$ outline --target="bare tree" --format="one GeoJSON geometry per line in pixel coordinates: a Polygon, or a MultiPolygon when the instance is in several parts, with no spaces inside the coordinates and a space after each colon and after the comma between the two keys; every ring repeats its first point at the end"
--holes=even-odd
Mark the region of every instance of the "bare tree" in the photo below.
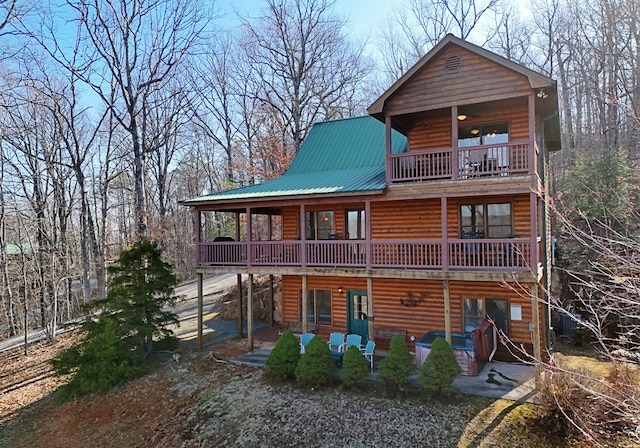
{"type": "Polygon", "coordinates": [[[451,33],[463,39],[468,40],[471,34],[478,26],[483,18],[497,11],[501,0],[462,0],[453,2],[445,0],[409,0],[409,8],[396,10],[393,16],[387,22],[386,27],[379,37],[381,41],[380,48],[380,55],[389,78],[386,82],[391,82],[396,80],[428,51],[436,45],[446,34],[451,33]]]}
{"type": "Polygon", "coordinates": [[[96,0],[70,0],[66,3],[75,11],[77,24],[83,28],[83,38],[87,43],[86,58],[75,67],[77,75],[92,88],[129,136],[133,158],[133,173],[135,193],[135,207],[138,235],[143,236],[147,234],[147,201],[145,183],[145,160],[149,152],[155,149],[147,146],[154,138],[147,134],[151,131],[148,120],[149,106],[154,97],[164,90],[173,75],[195,49],[206,25],[204,6],[195,1],[123,0],[105,2],[96,0]]]}
{"type": "Polygon", "coordinates": [[[286,129],[285,141],[296,153],[312,124],[317,121],[348,116],[354,112],[344,108],[341,98],[355,90],[366,73],[361,48],[355,47],[347,41],[343,31],[344,22],[332,13],[333,0],[266,0],[266,13],[256,21],[243,20],[246,37],[242,46],[260,84],[260,89],[256,94],[257,100],[268,105],[279,116],[286,129]]]}
{"type": "MultiPolygon", "coordinates": [[[[597,447],[611,446],[621,434],[636,443],[640,443],[640,388],[638,384],[637,373],[640,362],[640,243],[636,236],[617,231],[600,221],[586,218],[580,227],[560,214],[556,214],[563,229],[563,243],[582,246],[591,256],[580,264],[584,269],[577,270],[572,264],[562,269],[573,298],[569,301],[556,294],[550,294],[550,306],[558,313],[572,318],[585,339],[593,343],[606,365],[604,371],[578,367],[565,363],[562,357],[556,357],[553,363],[545,366],[547,373],[542,396],[551,413],[562,419],[581,433],[597,447]]],[[[636,227],[640,225],[639,216],[635,214],[636,227]]]]}

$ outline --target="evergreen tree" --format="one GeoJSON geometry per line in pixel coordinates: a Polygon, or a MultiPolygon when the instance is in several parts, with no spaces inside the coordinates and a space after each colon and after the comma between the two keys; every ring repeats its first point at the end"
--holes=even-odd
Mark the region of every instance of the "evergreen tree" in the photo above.
{"type": "Polygon", "coordinates": [[[304,386],[315,387],[319,387],[328,384],[331,380],[332,376],[336,369],[336,365],[328,345],[319,336],[314,336],[305,348],[305,352],[298,362],[295,372],[296,379],[304,386]]]}
{"type": "Polygon", "coordinates": [[[439,393],[450,386],[457,376],[461,373],[461,369],[456,359],[454,351],[447,341],[441,337],[437,337],[432,344],[431,350],[425,361],[420,368],[418,377],[420,382],[427,391],[431,393],[439,393]]]}
{"type": "Polygon", "coordinates": [[[415,366],[412,355],[410,354],[403,336],[399,335],[394,335],[390,342],[390,348],[388,356],[381,361],[379,366],[380,372],[380,379],[383,381],[395,391],[400,391],[406,383],[409,375],[415,370],[415,366]]]}
{"type": "Polygon", "coordinates": [[[357,387],[361,386],[366,382],[370,372],[370,366],[369,362],[357,347],[351,345],[344,354],[342,362],[342,367],[340,371],[340,378],[344,385],[348,387],[357,387]]]}
{"type": "Polygon", "coordinates": [[[295,370],[300,357],[300,344],[298,340],[291,331],[285,331],[280,337],[271,352],[265,363],[265,370],[268,375],[283,381],[295,377],[295,370]]]}
{"type": "Polygon", "coordinates": [[[162,253],[156,243],[142,239],[122,252],[117,263],[110,268],[109,290],[106,298],[93,304],[92,311],[81,326],[86,337],[78,344],[63,352],[51,361],[57,375],[74,375],[64,390],[67,395],[73,396],[105,391],[115,385],[144,373],[148,367],[147,359],[152,350],[154,340],[175,342],[175,338],[166,325],[179,323],[177,316],[163,307],[176,303],[172,292],[178,280],[171,266],[162,260],[162,253]]]}

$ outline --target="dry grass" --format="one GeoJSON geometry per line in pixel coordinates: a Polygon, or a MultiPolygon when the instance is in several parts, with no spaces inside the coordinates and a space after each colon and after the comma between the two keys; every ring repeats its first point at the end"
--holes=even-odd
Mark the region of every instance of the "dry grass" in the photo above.
{"type": "MultiPolygon", "coordinates": [[[[5,404],[14,403],[0,426],[0,446],[7,448],[42,447],[76,448],[90,446],[113,447],[180,447],[205,446],[228,447],[293,447],[302,446],[325,447],[339,446],[352,447],[422,446],[439,447],[492,447],[585,448],[591,445],[581,442],[579,437],[566,438],[561,434],[548,431],[540,417],[540,407],[532,404],[454,395],[438,400],[421,398],[416,391],[400,399],[384,398],[375,385],[360,393],[346,392],[338,386],[320,391],[305,391],[291,384],[273,385],[265,381],[260,370],[230,364],[226,360],[247,350],[244,341],[233,340],[212,346],[206,353],[184,352],[180,363],[171,361],[159,366],[153,373],[102,395],[61,403],[50,393],[61,384],[49,376],[38,375],[18,389],[5,404]]],[[[31,368],[20,359],[0,357],[0,365],[16,364],[12,372],[37,373],[35,355],[39,352],[34,345],[31,368]]],[[[42,362],[70,343],[60,340],[42,351],[42,362]]],[[[272,340],[277,333],[269,328],[264,336],[272,340]]]]}

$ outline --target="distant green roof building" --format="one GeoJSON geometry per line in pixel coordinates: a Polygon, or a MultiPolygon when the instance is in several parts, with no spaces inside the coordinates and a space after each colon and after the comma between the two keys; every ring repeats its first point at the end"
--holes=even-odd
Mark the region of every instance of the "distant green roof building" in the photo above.
{"type": "Polygon", "coordinates": [[[37,250],[37,246],[30,243],[22,243],[18,244],[8,243],[5,251],[6,255],[14,256],[24,254],[31,254],[37,250]]]}
{"type": "MultiPolygon", "coordinates": [[[[182,201],[183,205],[195,205],[214,202],[239,201],[261,198],[290,198],[298,196],[344,194],[382,191],[386,188],[385,165],[386,149],[385,124],[369,116],[318,123],[314,125],[299,150],[288,170],[278,178],[259,184],[211,194],[182,201]]],[[[392,129],[392,154],[405,152],[407,148],[407,141],[405,136],[392,129]]]]}

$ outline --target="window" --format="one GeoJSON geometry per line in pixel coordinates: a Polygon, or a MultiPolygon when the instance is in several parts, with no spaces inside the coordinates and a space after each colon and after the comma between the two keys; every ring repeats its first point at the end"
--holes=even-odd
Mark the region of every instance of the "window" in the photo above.
{"type": "MultiPolygon", "coordinates": [[[[331,292],[328,290],[307,290],[307,321],[319,324],[331,324],[331,292]]],[[[300,291],[300,309],[302,314],[302,291],[300,291]]],[[[302,321],[302,315],[301,316],[300,315],[302,321]]]]}
{"type": "Polygon", "coordinates": [[[353,313],[352,320],[366,320],[368,313],[368,304],[367,295],[353,294],[352,297],[353,309],[353,313]]]}
{"type": "Polygon", "coordinates": [[[490,203],[488,204],[471,204],[461,205],[460,211],[461,233],[461,238],[503,238],[510,237],[513,233],[512,228],[511,203],[490,203]]]}
{"type": "Polygon", "coordinates": [[[485,318],[489,318],[494,321],[498,329],[503,331],[508,336],[508,301],[505,299],[499,299],[487,298],[485,299],[464,299],[463,307],[464,331],[469,332],[473,331],[485,318]]]}
{"type": "Polygon", "coordinates": [[[505,143],[509,142],[508,124],[506,121],[501,123],[460,126],[458,130],[458,147],[464,147],[505,143]]]}
{"type": "Polygon", "coordinates": [[[463,167],[463,171],[479,172],[482,176],[482,172],[491,171],[501,171],[509,168],[509,148],[503,144],[509,142],[508,122],[501,123],[461,126],[458,130],[458,148],[466,148],[485,145],[485,148],[464,150],[459,151],[459,166],[463,167]]]}
{"type": "Polygon", "coordinates": [[[329,239],[334,233],[334,216],[333,211],[308,211],[306,214],[306,238],[310,240],[324,240],[329,239]]]}
{"type": "Polygon", "coordinates": [[[366,239],[365,210],[363,209],[359,209],[357,210],[347,210],[346,215],[346,239],[366,239]]]}

